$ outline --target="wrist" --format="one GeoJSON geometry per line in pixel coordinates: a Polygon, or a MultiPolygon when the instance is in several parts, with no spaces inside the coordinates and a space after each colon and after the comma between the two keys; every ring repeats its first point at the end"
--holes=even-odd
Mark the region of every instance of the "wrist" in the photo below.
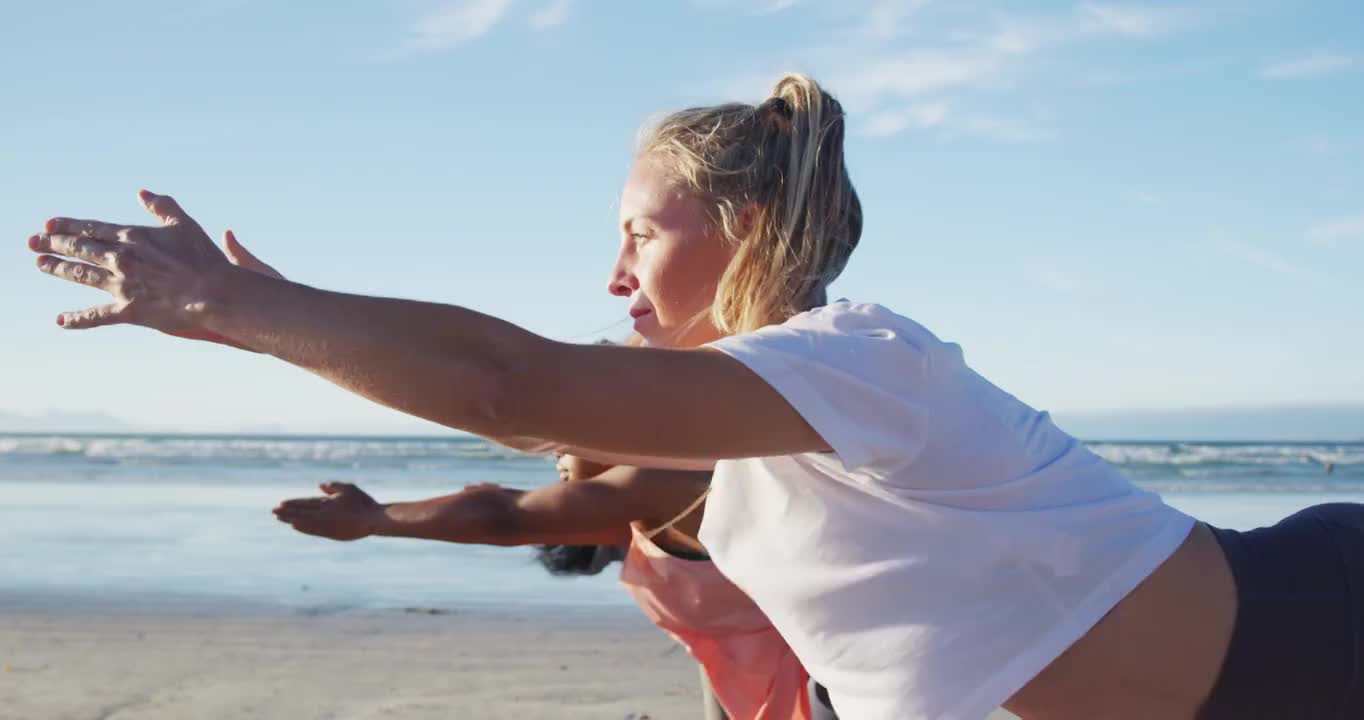
{"type": "Polygon", "coordinates": [[[186,308],[190,322],[196,328],[222,334],[220,328],[227,326],[232,310],[245,298],[250,297],[252,290],[248,285],[254,273],[229,264],[225,264],[205,274],[198,289],[198,301],[191,304],[186,308]]]}
{"type": "Polygon", "coordinates": [[[368,527],[368,536],[377,536],[392,537],[398,535],[396,531],[396,522],[389,512],[393,504],[378,504],[371,515],[368,527]]]}

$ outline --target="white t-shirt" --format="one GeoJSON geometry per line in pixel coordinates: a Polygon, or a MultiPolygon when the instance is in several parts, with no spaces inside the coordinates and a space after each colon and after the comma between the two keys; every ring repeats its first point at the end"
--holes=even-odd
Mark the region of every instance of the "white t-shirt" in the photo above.
{"type": "Polygon", "coordinates": [[[966,365],[959,346],[941,341],[921,326],[880,306],[841,301],[753,333],[722,339],[711,346],[739,360],[773,386],[818,431],[834,452],[719,462],[699,537],[720,570],[760,605],[815,679],[829,688],[837,713],[853,720],[980,719],[1005,701],[1080,637],[1174,552],[1195,522],[1135,485],[1035,410],[986,381],[966,365]]]}

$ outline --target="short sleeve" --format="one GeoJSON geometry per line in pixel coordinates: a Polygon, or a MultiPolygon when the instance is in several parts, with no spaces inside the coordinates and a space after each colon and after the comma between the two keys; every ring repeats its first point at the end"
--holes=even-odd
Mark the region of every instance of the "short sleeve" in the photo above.
{"type": "Polygon", "coordinates": [[[937,342],[926,330],[880,306],[839,302],[798,315],[783,325],[770,326],[751,333],[724,338],[708,346],[738,360],[778,391],[829,445],[848,472],[881,470],[901,467],[911,461],[924,447],[930,415],[931,377],[927,344],[937,342]]]}

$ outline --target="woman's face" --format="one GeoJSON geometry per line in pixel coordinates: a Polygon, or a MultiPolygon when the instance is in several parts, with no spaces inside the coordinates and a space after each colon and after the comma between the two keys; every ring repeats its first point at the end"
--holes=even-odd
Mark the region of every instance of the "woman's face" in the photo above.
{"type": "Polygon", "coordinates": [[[629,300],[628,310],[634,321],[634,329],[648,345],[658,347],[695,347],[720,337],[709,317],[718,282],[733,256],[733,249],[710,229],[704,201],[676,183],[646,157],[636,161],[623,190],[620,207],[621,247],[610,277],[608,291],[629,300]]]}

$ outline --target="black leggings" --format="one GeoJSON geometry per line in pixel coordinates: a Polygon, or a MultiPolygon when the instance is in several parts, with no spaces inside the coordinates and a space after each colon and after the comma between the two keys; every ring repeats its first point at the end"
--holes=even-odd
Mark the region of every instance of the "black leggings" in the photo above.
{"type": "Polygon", "coordinates": [[[1238,610],[1230,645],[1218,681],[1199,715],[1200,720],[1235,720],[1283,718],[1297,720],[1364,718],[1364,504],[1326,504],[1302,510],[1271,527],[1244,532],[1213,529],[1232,569],[1237,588],[1238,610]]]}
{"type": "Polygon", "coordinates": [[[811,712],[811,720],[838,720],[827,691],[824,687],[811,678],[808,683],[809,700],[811,712]]]}

